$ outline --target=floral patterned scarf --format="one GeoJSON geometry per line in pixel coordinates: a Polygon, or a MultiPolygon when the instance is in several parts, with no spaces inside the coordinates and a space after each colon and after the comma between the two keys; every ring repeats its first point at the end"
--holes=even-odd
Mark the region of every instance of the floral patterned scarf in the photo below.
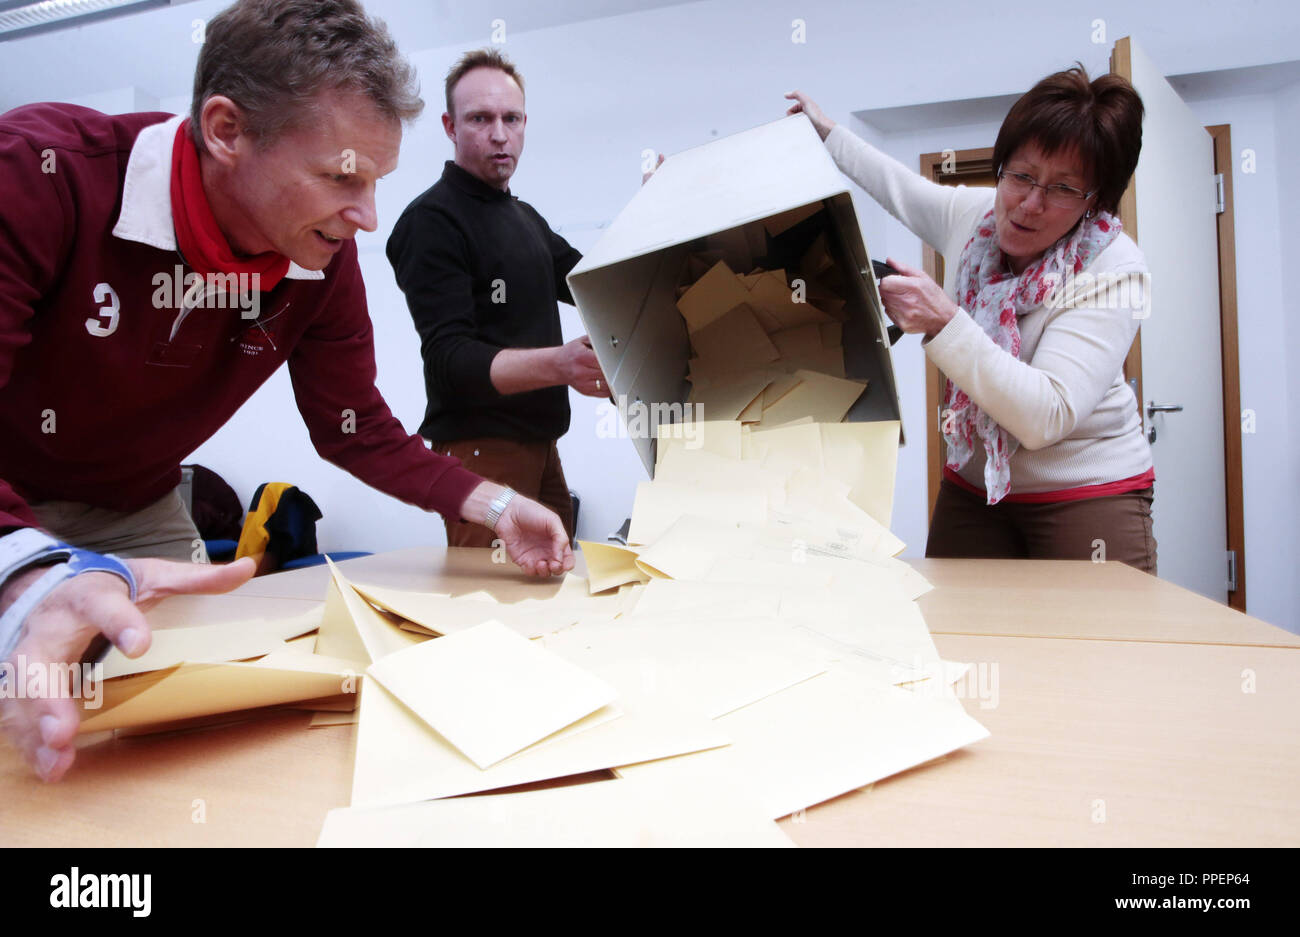
{"type": "MultiPolygon", "coordinates": [[[[1121,222],[1107,211],[1082,220],[1069,236],[1061,238],[1019,276],[1010,273],[996,236],[993,208],[989,210],[961,253],[955,286],[959,303],[1002,350],[1019,359],[1021,341],[1017,318],[1043,303],[1053,291],[1084,269],[1120,234],[1121,222]]],[[[1010,459],[1020,444],[949,379],[944,392],[944,435],[948,449],[946,466],[957,472],[970,461],[977,438],[986,453],[984,480],[988,505],[999,503],[1010,491],[1010,459]]]]}

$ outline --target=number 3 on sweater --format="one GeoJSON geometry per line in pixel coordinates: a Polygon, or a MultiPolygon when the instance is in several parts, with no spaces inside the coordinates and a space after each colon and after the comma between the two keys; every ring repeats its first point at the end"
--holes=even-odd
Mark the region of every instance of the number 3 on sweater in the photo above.
{"type": "Polygon", "coordinates": [[[98,304],[107,301],[110,305],[102,306],[98,312],[98,318],[88,318],[85,323],[87,331],[92,335],[99,337],[106,337],[112,335],[118,327],[120,315],[120,300],[111,286],[106,282],[100,282],[94,289],[94,299],[98,304]],[[106,318],[108,321],[99,321],[106,318]]]}

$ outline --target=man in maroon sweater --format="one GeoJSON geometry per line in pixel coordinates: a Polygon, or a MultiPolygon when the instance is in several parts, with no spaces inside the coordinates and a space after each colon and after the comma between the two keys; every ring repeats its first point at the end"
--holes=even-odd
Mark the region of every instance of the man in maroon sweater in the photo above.
{"type": "MultiPolygon", "coordinates": [[[[319,454],[378,489],[415,506],[492,527],[514,561],[532,575],[554,575],[574,565],[565,533],[554,513],[433,453],[395,419],[376,388],[373,338],[353,235],[376,229],[374,182],[396,167],[403,125],[422,109],[410,70],[381,24],[369,20],[355,0],[241,0],[208,24],[189,120],[162,114],[105,115],[71,105],[29,105],[0,116],[0,663],[76,661],[99,632],[132,657],[148,648],[150,631],[139,610],[169,594],[226,591],[252,575],[247,561],[223,567],[70,553],[35,528],[73,544],[135,556],[188,555],[183,535],[164,549],[150,526],[172,513],[181,460],[212,434],[287,360],[298,406],[319,454]],[[67,527],[69,517],[92,517],[104,530],[67,527]]],[[[6,732],[44,778],[57,779],[71,766],[78,715],[73,699],[9,699],[0,693],[6,732]]]]}

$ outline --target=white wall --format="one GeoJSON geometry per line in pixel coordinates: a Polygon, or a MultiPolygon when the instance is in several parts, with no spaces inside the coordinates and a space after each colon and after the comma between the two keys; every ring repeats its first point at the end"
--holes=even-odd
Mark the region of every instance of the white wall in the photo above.
{"type": "MultiPolygon", "coordinates": [[[[1272,430],[1280,436],[1290,434],[1290,458],[1280,458],[1247,488],[1247,497],[1265,505],[1259,513],[1267,515],[1270,499],[1276,505],[1277,517],[1256,519],[1261,528],[1292,531],[1289,553],[1280,549],[1267,585],[1266,600],[1259,605],[1261,616],[1300,633],[1300,576],[1295,575],[1300,558],[1300,450],[1300,431],[1295,422],[1300,415],[1300,374],[1295,369],[1300,361],[1300,293],[1288,282],[1281,288],[1282,312],[1278,338],[1284,337],[1282,363],[1273,358],[1272,384],[1259,389],[1265,398],[1271,395],[1286,401],[1288,409],[1284,423],[1272,430]]],[[[1272,168],[1278,179],[1279,246],[1277,271],[1288,269],[1300,254],[1300,183],[1295,170],[1295,154],[1300,152],[1300,82],[1277,93],[1274,102],[1276,145],[1272,168]]],[[[1255,608],[1250,591],[1257,579],[1248,587],[1248,603],[1255,608]]],[[[1236,145],[1238,152],[1251,141],[1247,138],[1236,145]]],[[[1233,182],[1241,178],[1239,159],[1233,182]]],[[[1256,269],[1253,275],[1265,278],[1267,272],[1256,269]]],[[[1242,268],[1241,251],[1238,247],[1238,269],[1242,268]]],[[[1270,340],[1266,333],[1257,344],[1270,340]]],[[[1243,347],[1241,360],[1248,361],[1243,347]]]]}
{"type": "MultiPolygon", "coordinates": [[[[959,4],[924,17],[904,5],[843,0],[709,0],[531,31],[511,29],[505,46],[528,80],[528,143],[513,187],[580,249],[590,247],[638,185],[642,148],[673,152],[774,119],[784,112],[783,92],[797,86],[816,96],[832,117],[866,133],[854,110],[1021,92],[1041,76],[1080,59],[1093,73],[1104,71],[1111,43],[1131,33],[1169,75],[1293,59],[1300,9],[1281,0],[1253,5],[1250,16],[1223,16],[1217,5],[1166,0],[1139,5],[1102,0],[1087,7],[1013,0],[995,10],[959,4]],[[805,21],[807,42],[791,42],[794,19],[805,21]],[[1106,41],[1096,43],[1097,20],[1105,20],[1106,41]]],[[[1259,413],[1260,432],[1246,442],[1251,611],[1297,629],[1295,498],[1282,505],[1272,493],[1294,489],[1300,467],[1300,439],[1289,430],[1286,387],[1300,329],[1284,329],[1299,300],[1281,283],[1281,265],[1300,245],[1294,214],[1297,181],[1277,172],[1300,123],[1300,92],[1199,104],[1207,122],[1232,122],[1237,149],[1252,144],[1260,154],[1258,174],[1237,178],[1243,404],[1259,413]]],[[[245,500],[261,480],[291,480],[311,492],[326,513],[319,532],[323,547],[378,550],[443,540],[437,520],[374,492],[314,457],[281,373],[194,457],[225,475],[245,500]]],[[[114,62],[167,61],[156,84],[131,71],[132,80],[172,111],[188,107],[188,22],[221,6],[207,1],[89,26],[70,37],[41,37],[5,44],[0,61],[0,107],[55,96],[41,89],[56,86],[64,99],[127,83],[113,77],[114,62]],[[94,70],[74,66],[92,48],[104,50],[94,70]],[[84,89],[70,91],[69,76],[84,74],[84,89]]],[[[483,14],[482,37],[410,52],[421,75],[429,110],[404,140],[401,168],[379,188],[380,232],[357,238],[376,330],[381,389],[406,427],[416,429],[425,406],[417,340],[382,250],[389,228],[407,202],[435,180],[451,150],[438,125],[442,75],[459,51],[487,41],[491,16],[483,14]]],[[[601,539],[627,515],[642,469],[626,441],[596,439],[594,404],[575,395],[573,429],[561,446],[571,486],[583,496],[580,536],[601,539]]],[[[914,440],[901,454],[894,526],[917,556],[925,543],[924,365],[915,342],[905,342],[895,356],[905,419],[914,440]]],[[[989,144],[996,128],[989,125],[893,135],[876,141],[910,166],[921,151],[989,144]]],[[[919,261],[920,245],[862,195],[858,210],[871,255],[919,261]]],[[[372,0],[369,9],[398,23],[429,7],[412,0],[372,0]]],[[[471,3],[438,4],[455,10],[460,37],[471,3]]],[[[581,333],[577,316],[564,306],[565,337],[581,333]]]]}

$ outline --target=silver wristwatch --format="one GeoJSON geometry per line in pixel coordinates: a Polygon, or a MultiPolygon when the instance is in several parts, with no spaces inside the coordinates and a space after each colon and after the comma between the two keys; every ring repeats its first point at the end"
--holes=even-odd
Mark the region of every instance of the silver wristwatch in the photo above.
{"type": "Polygon", "coordinates": [[[483,524],[490,530],[494,532],[501,515],[517,494],[514,489],[507,487],[497,495],[489,505],[483,524]]]}

